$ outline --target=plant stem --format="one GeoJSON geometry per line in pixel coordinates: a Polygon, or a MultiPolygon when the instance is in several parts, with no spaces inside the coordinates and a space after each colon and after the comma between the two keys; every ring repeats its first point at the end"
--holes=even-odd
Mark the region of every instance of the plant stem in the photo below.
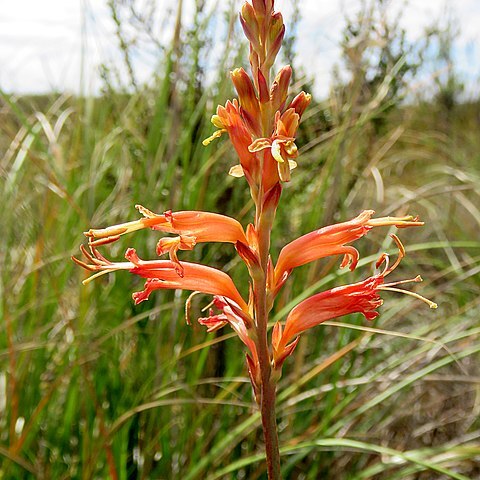
{"type": "Polygon", "coordinates": [[[279,444],[277,429],[275,404],[276,400],[276,385],[269,381],[266,385],[262,382],[261,405],[261,409],[262,423],[264,435],[268,477],[271,480],[281,480],[279,444]]]}
{"type": "Polygon", "coordinates": [[[262,274],[254,282],[254,294],[255,316],[257,332],[257,344],[261,379],[260,406],[265,444],[265,448],[268,476],[269,480],[277,480],[281,479],[280,468],[280,457],[275,408],[276,394],[276,384],[272,376],[272,370],[268,344],[267,332],[268,320],[266,280],[266,275],[270,241],[270,225],[266,226],[262,221],[262,213],[257,210],[257,220],[256,225],[259,238],[259,252],[262,274]]]}

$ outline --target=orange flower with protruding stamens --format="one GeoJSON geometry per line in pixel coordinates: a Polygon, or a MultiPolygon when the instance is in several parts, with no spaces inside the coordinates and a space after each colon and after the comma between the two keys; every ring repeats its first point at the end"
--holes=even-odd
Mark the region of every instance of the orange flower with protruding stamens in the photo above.
{"type": "Polygon", "coordinates": [[[248,313],[248,306],[238,291],[230,277],[225,273],[217,269],[203,265],[187,262],[180,262],[181,272],[179,272],[177,264],[168,260],[143,261],[138,256],[134,248],[130,248],[126,251],[125,256],[129,262],[110,262],[92,246],[90,254],[82,245],[81,251],[90,263],[86,263],[74,257],[71,258],[78,264],[91,271],[97,272],[83,282],[86,283],[102,274],[120,270],[126,270],[147,279],[144,290],[133,294],[134,300],[136,304],[148,299],[151,292],[160,289],[178,289],[196,291],[207,294],[227,297],[237,303],[244,312],[248,313]]]}
{"type": "Polygon", "coordinates": [[[193,237],[196,243],[209,242],[218,242],[235,243],[239,241],[245,241],[245,234],[242,225],[235,219],[221,214],[199,211],[181,211],[175,212],[167,211],[163,214],[156,214],[140,205],[135,206],[144,217],[138,220],[125,223],[102,229],[91,229],[84,233],[90,239],[90,243],[95,246],[102,244],[102,240],[107,240],[128,233],[146,228],[174,234],[193,237]]]}
{"type": "Polygon", "coordinates": [[[383,271],[358,283],[337,287],[315,295],[301,302],[288,314],[284,329],[279,322],[275,325],[272,337],[274,356],[276,365],[280,366],[283,362],[293,351],[296,345],[295,337],[303,332],[328,320],[354,313],[362,313],[368,320],[372,320],[379,315],[377,309],[384,303],[378,293],[381,289],[400,292],[414,296],[424,301],[432,308],[438,308],[435,303],[415,293],[396,288],[395,285],[411,282],[422,282],[420,275],[410,280],[404,280],[385,284],[384,280],[399,264],[405,254],[405,250],[397,236],[391,235],[399,249],[399,255],[394,264],[390,266],[388,254],[382,254],[376,264],[377,269],[382,263],[386,263],[383,271]]]}
{"type": "Polygon", "coordinates": [[[274,282],[271,288],[274,295],[278,292],[279,288],[283,285],[293,269],[318,259],[333,255],[344,255],[341,268],[350,265],[350,269],[354,270],[357,264],[359,255],[356,249],[348,244],[366,235],[375,226],[395,226],[399,228],[424,225],[413,216],[397,217],[385,217],[373,219],[374,210],[365,210],[355,218],[349,221],[321,228],[300,237],[286,245],[281,251],[274,271],[274,282]]]}
{"type": "Polygon", "coordinates": [[[223,242],[228,243],[247,242],[243,228],[237,220],[227,216],[209,212],[193,211],[166,212],[160,215],[154,213],[139,204],[135,207],[143,214],[144,218],[102,229],[91,229],[84,234],[89,238],[89,243],[94,247],[116,241],[122,235],[145,228],[149,228],[167,233],[178,234],[177,237],[161,238],[157,244],[157,255],[169,253],[170,261],[177,263],[177,268],[181,269],[177,256],[177,250],[192,250],[197,243],[208,242],[223,242]]]}
{"type": "Polygon", "coordinates": [[[227,101],[225,107],[221,106],[217,106],[217,113],[212,118],[212,123],[219,129],[210,137],[203,141],[203,145],[208,145],[212,140],[219,137],[223,132],[227,132],[240,160],[240,165],[233,167],[230,171],[231,175],[237,177],[245,176],[249,184],[253,187],[259,182],[260,168],[260,163],[256,155],[247,149],[252,142],[252,135],[243,118],[240,111],[240,106],[235,98],[233,102],[227,101]]]}

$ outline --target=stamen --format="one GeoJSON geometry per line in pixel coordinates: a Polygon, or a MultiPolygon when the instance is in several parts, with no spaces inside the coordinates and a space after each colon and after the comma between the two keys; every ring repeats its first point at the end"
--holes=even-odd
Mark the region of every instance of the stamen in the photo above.
{"type": "Polygon", "coordinates": [[[415,278],[392,282],[390,283],[383,284],[384,287],[392,287],[401,284],[409,283],[414,282],[416,283],[424,281],[420,275],[417,275],[415,278]]]}
{"type": "Polygon", "coordinates": [[[398,254],[397,258],[393,264],[392,266],[385,270],[383,275],[385,276],[395,270],[405,256],[406,254],[405,249],[402,243],[398,237],[394,234],[389,235],[393,239],[396,244],[399,251],[398,254]]]}
{"type": "Polygon", "coordinates": [[[108,244],[113,243],[119,239],[120,238],[120,234],[116,235],[103,238],[100,238],[96,240],[90,240],[89,244],[93,246],[99,246],[108,244]]]}
{"type": "Polygon", "coordinates": [[[107,269],[100,271],[95,274],[92,275],[86,279],[82,281],[82,284],[85,285],[89,283],[95,279],[105,274],[110,273],[116,270],[117,269],[113,268],[111,269],[107,269]]]}
{"type": "Polygon", "coordinates": [[[156,214],[150,210],[143,206],[139,204],[136,204],[135,207],[145,218],[155,218],[161,216],[157,214],[156,214]]]}
{"type": "MultiPolygon", "coordinates": [[[[193,297],[201,293],[202,292],[197,291],[193,291],[188,297],[185,303],[185,320],[187,324],[187,325],[191,325],[192,323],[190,319],[191,305],[191,304],[193,297]]],[[[203,312],[205,309],[200,310],[203,312]]],[[[213,302],[210,303],[213,304],[213,302]]]]}
{"type": "Polygon", "coordinates": [[[395,242],[399,250],[399,256],[403,257],[401,258],[405,257],[406,253],[405,249],[402,243],[397,235],[393,234],[390,235],[390,236],[395,242]]]}
{"type": "Polygon", "coordinates": [[[114,236],[123,234],[129,231],[133,231],[139,228],[133,228],[139,221],[134,221],[126,223],[101,229],[91,229],[84,233],[84,235],[90,238],[102,238],[114,236]]]}
{"type": "Polygon", "coordinates": [[[112,265],[112,262],[111,262],[104,257],[94,246],[90,245],[89,246],[91,251],[95,258],[93,259],[94,263],[98,264],[99,265],[112,265]]]}
{"type": "Polygon", "coordinates": [[[385,263],[385,266],[383,271],[381,275],[385,276],[387,271],[388,271],[390,258],[388,254],[387,253],[383,253],[378,259],[375,265],[375,266],[377,269],[383,264],[381,263],[385,263]]]}
{"type": "Polygon", "coordinates": [[[411,216],[399,217],[384,217],[371,219],[366,222],[366,225],[373,227],[382,226],[390,226],[394,225],[398,228],[403,228],[413,226],[420,226],[424,225],[424,222],[418,221],[418,217],[414,217],[410,215],[411,216]]]}
{"type": "Polygon", "coordinates": [[[97,267],[92,265],[90,265],[80,260],[73,256],[71,256],[71,260],[75,262],[78,265],[87,270],[92,271],[97,271],[97,267]]]}
{"type": "Polygon", "coordinates": [[[81,245],[80,246],[80,250],[87,260],[96,265],[102,265],[102,263],[100,262],[89,253],[83,244],[81,245]]]}
{"type": "Polygon", "coordinates": [[[401,293],[411,296],[420,300],[428,304],[431,309],[435,309],[439,306],[437,304],[422,296],[414,292],[409,291],[402,289],[394,288],[383,285],[376,288],[379,290],[391,291],[401,293]]]}
{"type": "MultiPolygon", "coordinates": [[[[201,309],[201,312],[207,311],[210,308],[215,305],[215,301],[213,299],[210,303],[201,309]]],[[[200,293],[202,292],[198,292],[196,293],[200,293]]]]}
{"type": "Polygon", "coordinates": [[[425,223],[421,221],[418,221],[418,217],[416,217],[411,221],[400,222],[396,224],[396,227],[400,229],[403,228],[419,226],[423,226],[425,223]]]}
{"type": "Polygon", "coordinates": [[[220,129],[220,130],[215,131],[211,136],[202,141],[202,145],[204,146],[208,146],[212,141],[220,137],[222,134],[223,133],[227,132],[228,131],[224,129],[220,129]]]}

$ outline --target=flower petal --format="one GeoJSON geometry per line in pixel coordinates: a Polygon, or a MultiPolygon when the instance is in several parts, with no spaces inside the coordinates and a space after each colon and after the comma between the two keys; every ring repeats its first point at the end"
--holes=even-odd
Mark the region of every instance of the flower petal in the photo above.
{"type": "Polygon", "coordinates": [[[257,152],[263,150],[272,146],[272,143],[270,139],[264,138],[259,138],[255,140],[254,140],[248,148],[250,152],[257,152]]]}
{"type": "Polygon", "coordinates": [[[232,176],[236,178],[240,178],[244,176],[244,172],[242,167],[239,163],[238,165],[232,166],[228,172],[230,176],[232,176]]]}

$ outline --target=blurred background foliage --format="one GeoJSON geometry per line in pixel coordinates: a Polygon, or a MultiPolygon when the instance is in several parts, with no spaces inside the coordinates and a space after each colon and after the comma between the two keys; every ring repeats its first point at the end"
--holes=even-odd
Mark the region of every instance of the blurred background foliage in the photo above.
{"type": "MultiPolygon", "coordinates": [[[[81,231],[138,218],[136,202],[156,211],[187,209],[209,210],[237,217],[246,226],[253,213],[244,180],[227,177],[228,168],[236,163],[231,147],[224,139],[206,148],[200,142],[213,132],[209,120],[217,105],[234,96],[226,71],[246,63],[247,52],[231,5],[223,12],[208,10],[202,0],[197,0],[193,23],[180,15],[182,2],[163,19],[174,24],[169,42],[159,41],[150,22],[156,2],[109,2],[126,74],[109,65],[102,66],[103,92],[95,97],[60,94],[21,97],[0,93],[1,250],[0,359],[0,477],[6,479],[128,479],[265,478],[260,424],[246,374],[242,346],[228,329],[209,335],[198,324],[184,325],[185,292],[158,292],[147,302],[134,307],[130,293],[141,288],[141,280],[120,272],[81,286],[86,274],[69,260],[84,239],[81,231]],[[148,84],[138,84],[131,62],[132,50],[148,43],[157,53],[158,73],[148,84]],[[223,36],[218,54],[211,56],[213,30],[223,36]]],[[[402,28],[386,14],[390,2],[372,0],[350,15],[343,35],[341,68],[334,73],[330,96],[316,99],[306,114],[298,140],[302,153],[290,184],[285,185],[272,247],[274,257],[288,240],[329,223],[350,219],[364,209],[375,209],[378,215],[419,214],[426,227],[399,232],[409,254],[395,275],[406,279],[421,273],[426,281],[418,288],[440,305],[436,312],[409,297],[387,294],[379,318],[370,325],[359,315],[319,327],[303,336],[294,356],[286,363],[279,393],[279,422],[284,476],[293,479],[471,479],[480,477],[479,371],[480,173],[479,99],[466,98],[452,55],[456,25],[434,25],[416,45],[409,44],[402,28]],[[414,80],[428,55],[436,92],[426,97],[414,80]]],[[[367,277],[379,252],[394,250],[386,231],[379,229],[357,243],[363,259],[354,273],[339,271],[337,258],[298,268],[278,299],[272,320],[284,318],[290,307],[313,292],[367,277]]],[[[225,269],[247,295],[247,274],[231,245],[200,245],[181,257],[225,269]]],[[[143,230],[103,249],[110,257],[121,259],[127,246],[135,246],[142,257],[152,258],[158,235],[143,230]]],[[[294,63],[296,75],[292,93],[311,88],[316,80],[302,76],[302,67],[294,63]]],[[[297,8],[284,53],[284,61],[294,61],[297,8]]],[[[210,299],[197,296],[193,303],[197,316],[210,299]]]]}

